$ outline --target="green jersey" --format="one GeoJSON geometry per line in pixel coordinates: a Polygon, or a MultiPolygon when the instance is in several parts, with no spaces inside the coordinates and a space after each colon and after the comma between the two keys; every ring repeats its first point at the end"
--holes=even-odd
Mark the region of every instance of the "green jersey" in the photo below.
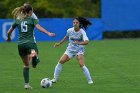
{"type": "Polygon", "coordinates": [[[12,26],[14,28],[18,27],[19,34],[18,32],[19,35],[18,36],[18,44],[29,43],[35,43],[36,41],[35,42],[34,31],[35,25],[39,23],[38,22],[36,19],[30,17],[26,17],[26,18],[22,20],[16,19],[12,26]]]}

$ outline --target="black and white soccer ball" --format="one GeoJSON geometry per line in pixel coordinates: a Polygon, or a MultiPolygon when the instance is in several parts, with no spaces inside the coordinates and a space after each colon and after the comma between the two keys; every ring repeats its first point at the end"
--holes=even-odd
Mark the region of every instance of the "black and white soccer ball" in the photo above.
{"type": "Polygon", "coordinates": [[[41,87],[44,88],[48,88],[52,86],[52,81],[48,78],[43,78],[40,83],[41,87]]]}

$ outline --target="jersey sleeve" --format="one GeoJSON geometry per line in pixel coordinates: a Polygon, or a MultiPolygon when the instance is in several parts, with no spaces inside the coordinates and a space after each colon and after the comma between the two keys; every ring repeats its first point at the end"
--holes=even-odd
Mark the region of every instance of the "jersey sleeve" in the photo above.
{"type": "Polygon", "coordinates": [[[13,24],[12,25],[13,28],[15,29],[17,26],[17,21],[19,20],[15,20],[13,24]]]}
{"type": "Polygon", "coordinates": [[[66,35],[67,36],[69,37],[70,29],[68,29],[66,35]]]}
{"type": "Polygon", "coordinates": [[[87,36],[85,31],[83,29],[82,33],[84,42],[86,40],[90,41],[89,40],[87,36]]]}
{"type": "Polygon", "coordinates": [[[38,21],[35,19],[33,19],[33,21],[34,27],[37,23],[38,25],[38,21]]]}

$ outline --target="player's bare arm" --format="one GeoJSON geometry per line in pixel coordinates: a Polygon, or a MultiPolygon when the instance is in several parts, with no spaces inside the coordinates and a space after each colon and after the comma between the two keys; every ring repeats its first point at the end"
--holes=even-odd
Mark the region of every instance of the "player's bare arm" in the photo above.
{"type": "Polygon", "coordinates": [[[86,45],[90,42],[87,40],[86,40],[82,42],[76,41],[75,42],[76,44],[81,45],[86,45]]]}
{"type": "Polygon", "coordinates": [[[11,41],[11,37],[10,37],[12,32],[14,31],[14,28],[11,26],[7,33],[7,40],[5,41],[10,42],[11,41]]]}
{"type": "Polygon", "coordinates": [[[55,42],[54,48],[55,48],[64,42],[68,39],[68,36],[65,36],[60,42],[56,43],[55,42]]]}
{"type": "Polygon", "coordinates": [[[46,30],[38,24],[37,23],[36,27],[38,30],[46,34],[47,34],[52,37],[55,36],[55,33],[52,33],[46,30]]]}

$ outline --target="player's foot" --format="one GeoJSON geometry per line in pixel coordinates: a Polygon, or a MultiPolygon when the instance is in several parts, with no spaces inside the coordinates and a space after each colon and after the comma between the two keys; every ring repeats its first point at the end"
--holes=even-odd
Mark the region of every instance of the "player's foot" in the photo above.
{"type": "Polygon", "coordinates": [[[32,88],[29,84],[25,84],[24,87],[26,89],[32,89],[32,88]]]}
{"type": "Polygon", "coordinates": [[[52,83],[56,83],[57,81],[54,77],[51,81],[52,83]]]}
{"type": "Polygon", "coordinates": [[[93,84],[93,82],[94,81],[90,80],[89,79],[88,84],[93,84]]]}
{"type": "Polygon", "coordinates": [[[34,57],[32,57],[32,67],[35,68],[36,68],[37,65],[40,61],[38,57],[36,56],[34,57]]]}

